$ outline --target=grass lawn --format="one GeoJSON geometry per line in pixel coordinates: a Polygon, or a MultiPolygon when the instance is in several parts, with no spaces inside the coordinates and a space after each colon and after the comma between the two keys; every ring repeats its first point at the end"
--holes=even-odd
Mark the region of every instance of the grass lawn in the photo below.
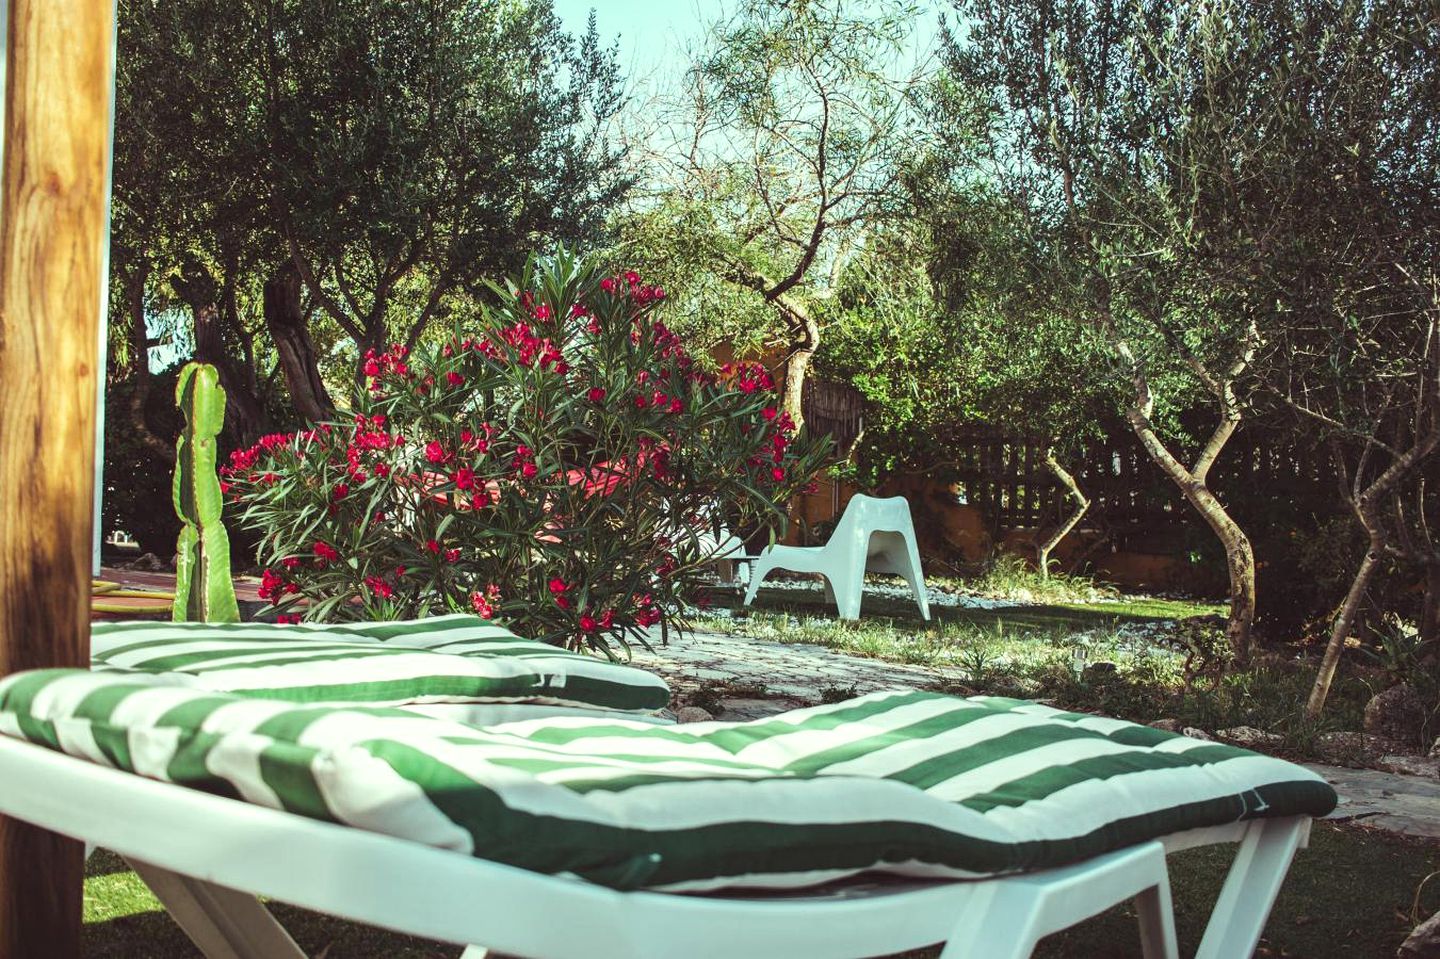
{"type": "Polygon", "coordinates": [[[997,608],[932,606],[932,621],[924,622],[913,602],[877,593],[867,597],[862,617],[856,622],[839,621],[819,590],[781,587],[764,591],[752,609],[739,608],[735,593],[718,593],[714,611],[697,616],[696,628],[770,642],[815,644],[844,653],[925,667],[937,671],[936,688],[965,695],[983,693],[1046,700],[1063,708],[1100,713],[1143,723],[1166,719],[1210,731],[1249,725],[1282,737],[1268,750],[1292,758],[1315,758],[1317,738],[1330,731],[1360,729],[1365,702],[1394,681],[1351,659],[1337,677],[1326,713],[1317,719],[1306,717],[1301,709],[1314,679],[1315,662],[1284,648],[1266,652],[1247,667],[1226,669],[1213,650],[1224,650],[1223,632],[1215,619],[1201,619],[1221,612],[1215,604],[1168,599],[1126,598],[1097,603],[1056,601],[997,608]],[[1192,650],[1211,650],[1187,659],[1192,650]]]}
{"type": "MultiPolygon", "coordinates": [[[[1303,959],[1389,959],[1410,927],[1405,919],[1421,879],[1440,868],[1440,843],[1410,839],[1362,827],[1316,824],[1310,850],[1301,853],[1272,916],[1259,955],[1303,959]]],[[[90,859],[85,899],[86,955],[98,959],[176,959],[199,955],[133,873],[116,857],[102,850],[90,859]]],[[[461,949],[394,934],[277,904],[274,910],[309,956],[327,959],[438,959],[458,956],[461,949]]],[[[1226,869],[1231,846],[1188,851],[1171,859],[1182,953],[1193,952],[1226,869]]],[[[1122,908],[1045,940],[1036,956],[1046,959],[1118,959],[1140,956],[1131,914],[1122,908]]],[[[1440,906],[1440,890],[1431,890],[1422,906],[1426,915],[1440,906]]]]}
{"type": "MultiPolygon", "coordinates": [[[[1097,603],[1056,601],[1019,604],[1011,607],[987,608],[931,605],[932,623],[938,626],[949,625],[1053,630],[1058,627],[1079,628],[1099,628],[1119,623],[1177,619],[1224,614],[1224,605],[1211,602],[1143,597],[1126,597],[1097,603]]],[[[767,581],[756,598],[753,609],[786,612],[798,615],[823,613],[833,618],[835,609],[818,589],[786,588],[784,581],[767,581]]],[[[926,626],[913,600],[872,594],[864,596],[861,621],[886,620],[902,625],[926,626]]],[[[739,608],[743,594],[740,590],[722,587],[716,590],[713,598],[717,607],[739,608]]]]}

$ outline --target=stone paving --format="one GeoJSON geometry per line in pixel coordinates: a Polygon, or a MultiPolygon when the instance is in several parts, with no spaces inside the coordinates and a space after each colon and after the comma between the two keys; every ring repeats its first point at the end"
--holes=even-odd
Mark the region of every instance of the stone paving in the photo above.
{"type": "Polygon", "coordinates": [[[845,655],[817,645],[779,643],[698,631],[649,652],[635,648],[633,664],[664,676],[682,703],[703,686],[714,686],[725,706],[724,720],[743,721],[818,703],[828,695],[861,695],[888,689],[939,688],[950,678],[941,670],[845,655]]]}
{"type": "MultiPolygon", "coordinates": [[[[938,688],[957,681],[943,670],[856,657],[813,645],[779,643],[698,631],[660,647],[657,636],[654,652],[635,649],[634,664],[665,676],[682,704],[707,685],[724,705],[723,720],[738,721],[760,718],[794,708],[816,704],[828,697],[858,695],[894,688],[938,688]]],[[[1379,771],[1311,764],[1307,767],[1323,775],[1341,795],[1341,804],[1329,819],[1351,821],[1409,835],[1440,838],[1440,781],[1379,771]]]]}

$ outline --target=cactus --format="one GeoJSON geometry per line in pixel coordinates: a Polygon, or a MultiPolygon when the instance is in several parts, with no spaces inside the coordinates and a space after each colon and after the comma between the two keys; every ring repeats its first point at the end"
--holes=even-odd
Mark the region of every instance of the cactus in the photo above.
{"type": "Polygon", "coordinates": [[[187,423],[176,443],[177,456],[172,488],[175,511],[184,524],[177,542],[177,579],[173,611],[174,621],[239,622],[239,613],[231,575],[228,536],[221,519],[223,496],[217,474],[217,436],[223,424],[226,397],[215,366],[191,362],[181,370],[175,396],[187,423]]]}

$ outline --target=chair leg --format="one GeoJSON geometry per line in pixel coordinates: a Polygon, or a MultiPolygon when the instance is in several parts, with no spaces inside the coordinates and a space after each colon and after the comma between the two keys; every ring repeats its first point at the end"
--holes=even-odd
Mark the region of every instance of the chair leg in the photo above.
{"type": "Polygon", "coordinates": [[[914,532],[913,527],[909,534],[904,534],[904,570],[903,575],[914,593],[914,600],[920,604],[920,613],[926,622],[930,622],[930,594],[924,585],[924,567],[920,566],[920,551],[914,543],[914,532]]]}
{"type": "Polygon", "coordinates": [[[1215,906],[1195,959],[1225,959],[1252,955],[1258,944],[1272,907],[1295,855],[1307,833],[1308,819],[1298,818],[1253,821],[1241,843],[1215,906]]]}
{"type": "Polygon", "coordinates": [[[743,602],[743,606],[750,606],[754,599],[762,582],[772,568],[763,556],[755,559],[750,575],[743,602]]]}
{"type": "Polygon", "coordinates": [[[834,600],[840,620],[858,621],[863,600],[864,578],[864,564],[862,559],[858,569],[844,571],[833,584],[828,574],[826,578],[827,588],[827,597],[834,600]]]}
{"type": "Polygon", "coordinates": [[[207,959],[305,959],[304,953],[263,904],[251,895],[179,874],[136,860],[127,861],[207,959]]]}

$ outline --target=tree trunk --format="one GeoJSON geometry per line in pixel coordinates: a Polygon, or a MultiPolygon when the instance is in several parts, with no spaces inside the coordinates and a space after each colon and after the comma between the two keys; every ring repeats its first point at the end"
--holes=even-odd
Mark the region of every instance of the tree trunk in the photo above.
{"type": "Polygon", "coordinates": [[[804,385],[810,362],[819,345],[819,325],[802,310],[789,303],[782,304],[777,301],[777,306],[787,314],[793,325],[791,351],[785,362],[782,408],[792,419],[798,431],[804,424],[803,406],[804,385]]]}
{"type": "Polygon", "coordinates": [[[215,365],[226,393],[226,431],[232,444],[242,446],[252,443],[267,429],[268,418],[260,401],[239,373],[226,347],[219,289],[207,268],[192,260],[184,265],[180,274],[171,278],[171,286],[192,311],[195,345],[194,360],[215,365]]]}
{"type": "MultiPolygon", "coordinates": [[[[1132,407],[1127,416],[1135,433],[1152,459],[1175,483],[1187,501],[1202,517],[1225,549],[1229,584],[1229,615],[1226,628],[1227,639],[1236,661],[1244,664],[1252,653],[1252,631],[1256,607],[1255,562],[1253,548],[1247,536],[1207,485],[1203,477],[1185,466],[1168,450],[1155,432],[1146,414],[1139,407],[1132,407]]],[[[1221,423],[1206,450],[1211,462],[1219,453],[1238,418],[1221,423]]]]}
{"type": "Polygon", "coordinates": [[[163,439],[152,430],[147,415],[148,403],[153,386],[153,376],[149,367],[149,339],[145,316],[144,292],[150,273],[149,262],[143,262],[127,274],[125,294],[130,328],[129,332],[133,383],[126,406],[128,424],[134,435],[140,439],[151,452],[163,462],[173,462],[175,455],[174,444],[163,439]]]}
{"type": "Polygon", "coordinates": [[[320,375],[315,349],[309,333],[301,302],[301,277],[291,264],[281,266],[265,284],[263,292],[263,311],[267,327],[278,352],[281,367],[294,407],[304,418],[313,423],[334,418],[334,408],[320,375]]]}
{"type": "Polygon", "coordinates": [[[1422,642],[1440,643],[1440,557],[1432,557],[1425,565],[1425,581],[1421,615],[1419,621],[1419,636],[1422,642]]]}
{"type": "Polygon", "coordinates": [[[1370,583],[1384,555],[1384,540],[1377,527],[1370,530],[1367,552],[1353,579],[1339,613],[1332,626],[1320,667],[1306,706],[1306,715],[1312,719],[1321,714],[1334,678],[1345,643],[1354,625],[1370,583]]]}
{"type": "Polygon", "coordinates": [[[1069,534],[1085,515],[1090,504],[1073,475],[1066,470],[1055,456],[1053,450],[1047,447],[1044,454],[1044,464],[1062,484],[1072,505],[1070,513],[1047,535],[1036,544],[1037,563],[1042,580],[1047,580],[1049,576],[1051,551],[1069,534]]]}

